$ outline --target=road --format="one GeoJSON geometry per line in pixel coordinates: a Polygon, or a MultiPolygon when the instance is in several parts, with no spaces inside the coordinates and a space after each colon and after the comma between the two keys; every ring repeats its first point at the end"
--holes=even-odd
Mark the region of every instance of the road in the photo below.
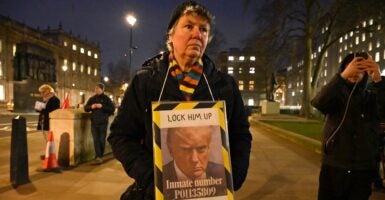
{"type": "Polygon", "coordinates": [[[21,116],[25,118],[26,120],[27,132],[30,133],[36,131],[37,123],[38,118],[37,113],[11,113],[7,112],[9,113],[1,113],[0,116],[0,138],[3,137],[10,136],[12,131],[12,119],[17,116],[21,116]]]}

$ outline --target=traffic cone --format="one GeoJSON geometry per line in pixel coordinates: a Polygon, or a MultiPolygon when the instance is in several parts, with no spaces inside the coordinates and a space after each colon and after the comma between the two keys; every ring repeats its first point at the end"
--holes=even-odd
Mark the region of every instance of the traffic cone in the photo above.
{"type": "Polygon", "coordinates": [[[48,172],[52,171],[55,172],[59,172],[61,171],[59,166],[57,160],[55,152],[55,147],[54,143],[53,132],[51,131],[49,131],[46,149],[45,156],[42,166],[42,171],[48,172]]]}

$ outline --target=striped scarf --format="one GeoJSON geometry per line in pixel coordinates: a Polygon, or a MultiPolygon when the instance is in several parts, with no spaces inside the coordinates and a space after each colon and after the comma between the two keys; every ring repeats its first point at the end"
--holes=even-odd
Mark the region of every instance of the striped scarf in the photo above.
{"type": "Polygon", "coordinates": [[[190,101],[191,100],[191,96],[194,92],[200,80],[201,76],[203,72],[203,63],[201,59],[200,59],[191,67],[189,72],[182,72],[182,71],[180,67],[177,63],[174,57],[173,53],[170,53],[169,58],[169,67],[171,75],[178,81],[180,90],[184,96],[186,101],[190,101]]]}

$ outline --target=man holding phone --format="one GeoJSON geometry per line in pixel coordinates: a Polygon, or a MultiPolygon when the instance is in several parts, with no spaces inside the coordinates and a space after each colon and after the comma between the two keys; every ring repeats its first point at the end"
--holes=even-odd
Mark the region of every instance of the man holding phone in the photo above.
{"type": "Polygon", "coordinates": [[[377,168],[376,163],[376,159],[378,144],[379,122],[377,100],[378,93],[385,92],[385,82],[381,76],[379,65],[366,53],[351,53],[344,58],[340,66],[340,71],[335,75],[331,79],[311,101],[312,105],[326,116],[322,139],[323,149],[322,165],[319,180],[318,200],[335,200],[348,199],[367,200],[371,194],[371,187],[373,176],[377,168]],[[367,79],[372,79],[368,86],[367,79]]]}

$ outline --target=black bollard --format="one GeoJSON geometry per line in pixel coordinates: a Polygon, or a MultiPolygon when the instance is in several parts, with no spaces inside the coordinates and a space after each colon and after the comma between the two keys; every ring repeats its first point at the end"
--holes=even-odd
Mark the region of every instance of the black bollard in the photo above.
{"type": "Polygon", "coordinates": [[[12,126],[11,145],[10,168],[10,179],[13,187],[15,188],[20,185],[25,184],[30,182],[29,178],[28,155],[27,141],[26,122],[26,118],[19,116],[12,119],[12,126]]]}

